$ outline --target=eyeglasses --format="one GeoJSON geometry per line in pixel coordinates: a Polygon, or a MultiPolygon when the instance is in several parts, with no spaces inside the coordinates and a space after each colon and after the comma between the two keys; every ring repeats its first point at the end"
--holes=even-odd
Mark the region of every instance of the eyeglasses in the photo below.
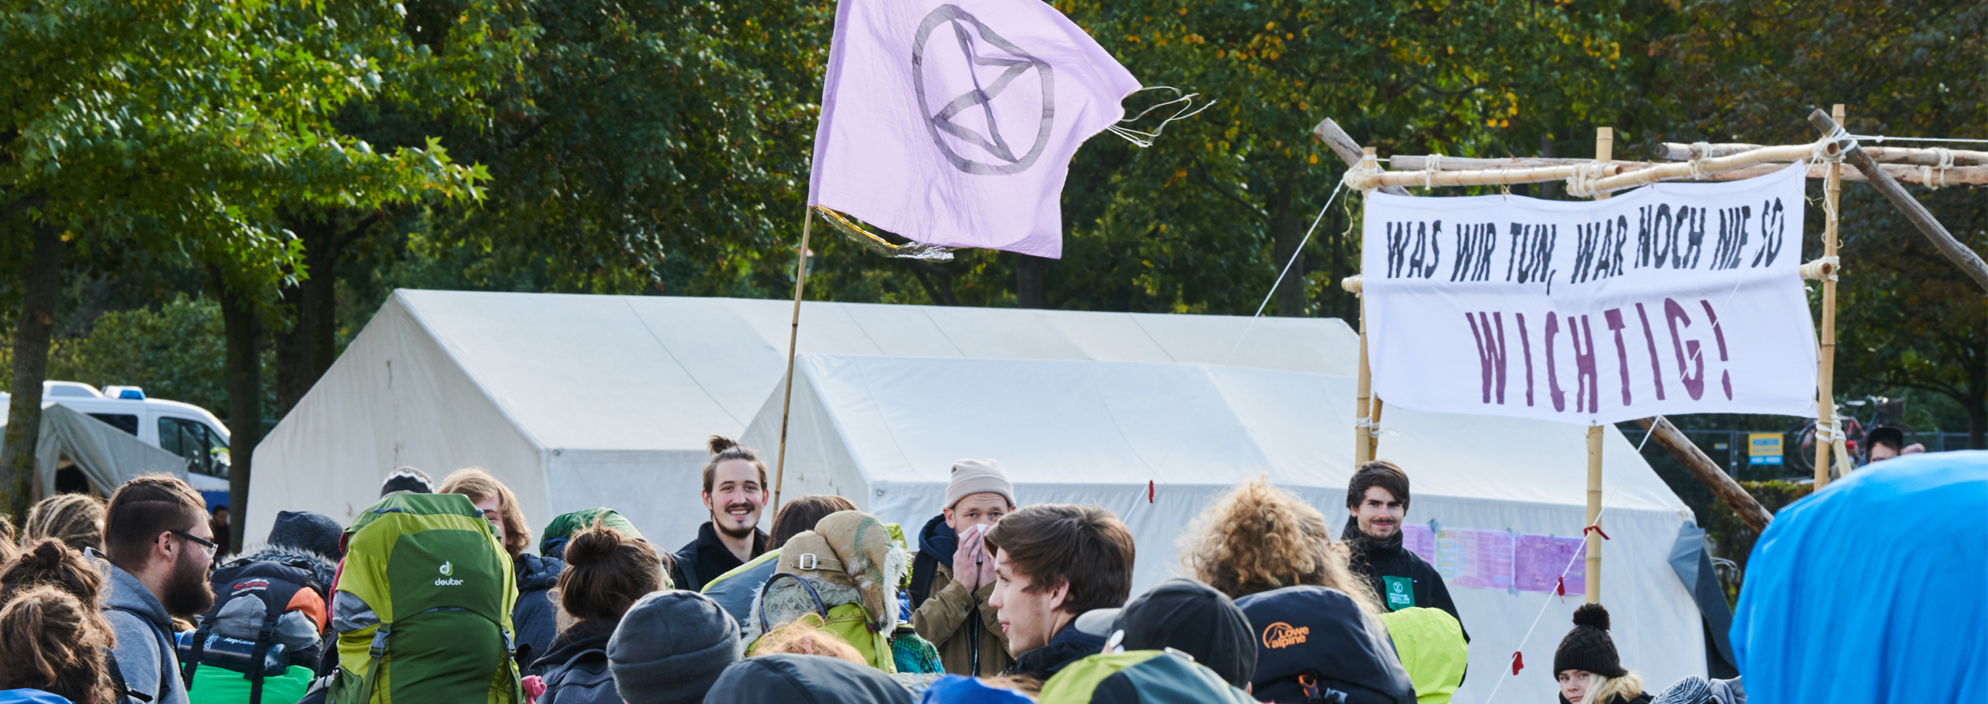
{"type": "Polygon", "coordinates": [[[195,543],[203,547],[211,554],[217,554],[219,546],[217,543],[207,540],[186,532],[177,530],[171,530],[170,533],[181,538],[195,543]]]}

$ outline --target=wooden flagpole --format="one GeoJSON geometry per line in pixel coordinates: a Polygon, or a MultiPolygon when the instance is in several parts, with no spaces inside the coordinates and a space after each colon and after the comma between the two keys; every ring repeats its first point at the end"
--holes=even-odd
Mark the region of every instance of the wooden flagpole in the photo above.
{"type": "MultiPolygon", "coordinates": [[[[1833,396],[1833,366],[1835,346],[1836,277],[1832,275],[1822,279],[1822,325],[1820,333],[1817,410],[1817,430],[1832,429],[1835,422],[1833,396]]],[[[1838,161],[1828,164],[1825,183],[1825,229],[1821,239],[1824,260],[1837,255],[1842,163],[1838,161]]],[[[1833,431],[1830,442],[1822,442],[1819,436],[1815,445],[1814,490],[1821,490],[1829,482],[1832,445],[1836,442],[1833,431]]],[[[1832,107],[1832,117],[1839,126],[1844,122],[1845,105],[1837,104],[1832,107]]]]}
{"type": "MultiPolygon", "coordinates": [[[[1357,376],[1355,444],[1354,469],[1373,459],[1372,435],[1370,425],[1370,404],[1372,400],[1367,331],[1367,318],[1364,302],[1364,294],[1355,292],[1361,296],[1360,313],[1358,370],[1357,376]]],[[[1377,167],[1377,150],[1373,147],[1364,147],[1360,166],[1363,170],[1377,167]]]]}
{"type": "Polygon", "coordinates": [[[797,260],[797,270],[786,377],[783,398],[782,414],[771,513],[777,516],[781,500],[781,494],[784,481],[784,463],[788,432],[799,320],[807,268],[813,211],[811,207],[804,209],[804,223],[801,243],[797,260]]]}
{"type": "MultiPolygon", "coordinates": [[[[1597,423],[1588,427],[1586,439],[1588,463],[1587,501],[1586,506],[1587,526],[1596,526],[1602,509],[1602,442],[1604,435],[1602,426],[1597,423]]],[[[1586,570],[1584,590],[1587,603],[1599,603],[1601,580],[1601,539],[1598,531],[1584,530],[1586,541],[1586,570]]],[[[1605,164],[1612,160],[1613,127],[1598,127],[1596,139],[1596,161],[1605,164]]],[[[1596,195],[1597,200],[1609,198],[1607,191],[1596,195]]]]}

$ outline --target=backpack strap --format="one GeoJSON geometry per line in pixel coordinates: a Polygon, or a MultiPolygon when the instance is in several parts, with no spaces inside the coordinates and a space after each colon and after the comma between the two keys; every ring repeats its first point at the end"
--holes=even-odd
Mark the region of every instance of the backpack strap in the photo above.
{"type": "Polygon", "coordinates": [[[121,697],[128,697],[143,704],[164,700],[168,687],[168,679],[172,676],[166,658],[174,653],[174,645],[147,615],[123,606],[105,606],[105,611],[122,611],[137,617],[160,641],[162,649],[159,655],[160,672],[156,691],[149,696],[132,690],[117,663],[114,653],[107,658],[117,695],[121,697]]]}
{"type": "Polygon", "coordinates": [[[204,657],[206,641],[211,634],[215,619],[211,617],[204,618],[194,634],[187,661],[181,663],[183,685],[189,692],[193,689],[194,675],[204,657]]]}
{"type": "Polygon", "coordinates": [[[915,610],[919,608],[930,595],[930,589],[937,566],[937,560],[921,551],[914,557],[912,575],[907,590],[910,600],[911,609],[915,610]]]}
{"type": "Polygon", "coordinates": [[[817,611],[825,623],[828,618],[828,608],[823,601],[813,586],[799,576],[791,573],[776,573],[761,586],[760,593],[758,619],[760,623],[760,630],[762,634],[771,629],[765,611],[765,600],[764,596],[774,583],[783,577],[794,580],[803,586],[815,604],[817,611]]]}

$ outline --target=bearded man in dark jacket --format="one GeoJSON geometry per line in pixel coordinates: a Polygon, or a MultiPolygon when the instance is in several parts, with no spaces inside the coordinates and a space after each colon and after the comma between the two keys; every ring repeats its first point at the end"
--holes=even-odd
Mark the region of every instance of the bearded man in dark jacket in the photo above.
{"type": "MultiPolygon", "coordinates": [[[[1346,500],[1350,516],[1342,537],[1351,549],[1350,568],[1368,581],[1385,608],[1391,611],[1412,607],[1432,607],[1447,612],[1461,624],[1462,619],[1441,576],[1434,567],[1404,546],[1401,528],[1410,499],[1410,480],[1400,467],[1385,459],[1362,464],[1350,482],[1346,500]]],[[[1469,640],[1468,631],[1464,629],[1465,642],[1469,640]]]]}

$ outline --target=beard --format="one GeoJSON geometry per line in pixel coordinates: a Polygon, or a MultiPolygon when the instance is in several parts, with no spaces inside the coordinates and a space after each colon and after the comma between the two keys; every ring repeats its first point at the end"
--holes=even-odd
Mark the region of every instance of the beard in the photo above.
{"type": "Polygon", "coordinates": [[[730,526],[731,509],[742,507],[752,508],[751,504],[741,503],[727,505],[724,512],[714,513],[712,523],[713,527],[721,534],[731,539],[742,540],[751,537],[756,531],[757,516],[750,514],[755,520],[741,529],[736,529],[730,526]]]}
{"type": "Polygon", "coordinates": [[[187,619],[203,614],[213,606],[214,598],[208,579],[207,563],[191,557],[201,552],[197,550],[186,550],[182,555],[164,587],[161,602],[168,614],[187,619]]]}

